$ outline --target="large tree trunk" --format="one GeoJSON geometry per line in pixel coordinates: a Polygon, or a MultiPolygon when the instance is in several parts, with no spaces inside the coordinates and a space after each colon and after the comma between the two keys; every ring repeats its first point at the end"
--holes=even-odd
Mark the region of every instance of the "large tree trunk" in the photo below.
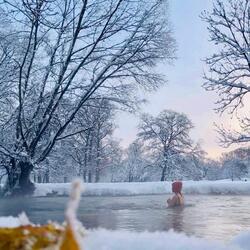
{"type": "Polygon", "coordinates": [[[6,191],[7,195],[12,196],[17,196],[28,195],[32,194],[35,188],[34,184],[30,181],[30,176],[32,169],[33,171],[33,166],[31,163],[27,162],[19,162],[16,168],[11,173],[9,177],[8,189],[6,191]]]}

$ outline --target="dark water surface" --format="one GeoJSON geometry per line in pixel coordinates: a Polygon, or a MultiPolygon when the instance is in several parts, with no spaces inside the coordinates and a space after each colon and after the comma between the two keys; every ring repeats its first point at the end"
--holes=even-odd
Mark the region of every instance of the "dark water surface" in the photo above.
{"type": "MultiPolygon", "coordinates": [[[[188,195],[184,198],[187,204],[184,208],[171,209],[167,209],[165,203],[168,196],[162,195],[150,195],[146,196],[107,197],[82,197],[78,214],[78,218],[86,228],[94,228],[101,227],[109,229],[118,229],[140,231],[167,231],[171,229],[178,232],[184,232],[189,235],[195,235],[199,237],[226,241],[230,239],[238,233],[246,230],[250,230],[250,196],[229,195],[225,196],[221,195],[188,195]]],[[[17,216],[20,212],[25,211],[32,222],[43,224],[50,220],[62,222],[64,218],[64,211],[68,198],[66,197],[41,197],[39,198],[25,198],[13,200],[4,199],[0,201],[0,216],[17,216]]]]}

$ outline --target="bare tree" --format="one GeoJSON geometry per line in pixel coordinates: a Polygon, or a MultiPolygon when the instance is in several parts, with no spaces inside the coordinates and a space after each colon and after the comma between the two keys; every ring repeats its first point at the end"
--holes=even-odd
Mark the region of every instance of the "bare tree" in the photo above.
{"type": "Polygon", "coordinates": [[[14,28],[17,49],[10,59],[17,69],[17,74],[13,81],[15,85],[16,101],[11,113],[14,117],[13,123],[15,128],[15,133],[10,143],[0,144],[0,151],[11,159],[9,169],[19,177],[15,181],[10,175],[8,189],[17,193],[31,191],[33,186],[29,179],[30,174],[36,164],[40,164],[49,155],[57,141],[77,132],[70,129],[72,122],[81,108],[91,100],[105,97],[119,104],[132,107],[135,102],[135,90],[140,86],[150,90],[156,88],[163,82],[161,76],[155,73],[152,69],[158,61],[163,59],[172,60],[175,46],[165,13],[166,2],[159,0],[148,1],[130,0],[98,0],[92,1],[84,0],[80,1],[70,0],[23,0],[4,0],[1,5],[14,28]],[[64,108],[67,99],[71,100],[69,107],[64,108]],[[51,126],[55,130],[49,130],[51,126]]]}
{"type": "MultiPolygon", "coordinates": [[[[202,14],[202,18],[208,25],[208,30],[210,34],[210,41],[216,45],[219,50],[205,60],[209,68],[209,72],[205,76],[204,88],[209,91],[216,91],[219,95],[218,106],[217,111],[223,112],[226,110],[232,114],[238,109],[244,106],[246,99],[249,99],[250,87],[250,0],[232,0],[228,1],[216,0],[212,12],[205,12],[202,14]]],[[[221,144],[228,146],[233,143],[248,142],[250,141],[250,137],[249,133],[250,129],[250,121],[248,116],[242,119],[239,119],[241,123],[242,131],[229,131],[223,128],[219,128],[219,132],[222,136],[221,144]]]]}
{"type": "Polygon", "coordinates": [[[146,114],[142,116],[138,135],[141,139],[148,143],[148,150],[157,157],[156,164],[158,166],[161,168],[161,181],[165,180],[166,176],[169,176],[171,172],[175,167],[177,156],[192,151],[192,141],[190,138],[189,133],[193,126],[191,122],[185,114],[181,114],[173,111],[168,110],[164,110],[156,117],[151,116],[146,114]]]}

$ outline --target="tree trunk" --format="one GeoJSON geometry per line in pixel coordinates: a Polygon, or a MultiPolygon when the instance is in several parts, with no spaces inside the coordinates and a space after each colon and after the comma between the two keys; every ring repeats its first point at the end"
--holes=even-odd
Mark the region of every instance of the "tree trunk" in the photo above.
{"type": "Polygon", "coordinates": [[[129,170],[128,181],[128,182],[132,182],[133,180],[133,178],[131,172],[129,170]]]}
{"type": "Polygon", "coordinates": [[[87,165],[88,171],[88,182],[91,183],[92,181],[92,177],[93,161],[93,136],[90,136],[90,140],[88,150],[88,162],[87,160],[88,167],[87,165]]]}
{"type": "Polygon", "coordinates": [[[42,183],[42,178],[40,173],[38,176],[38,183],[42,183]]]}
{"type": "Polygon", "coordinates": [[[95,176],[95,181],[96,183],[100,181],[100,170],[98,169],[96,169],[95,176]]]}
{"type": "Polygon", "coordinates": [[[45,175],[45,179],[44,177],[45,180],[45,183],[49,183],[49,171],[46,171],[45,175]]]}
{"type": "Polygon", "coordinates": [[[98,129],[97,137],[96,152],[97,153],[96,156],[96,164],[95,177],[95,181],[96,183],[99,182],[100,178],[100,155],[101,157],[100,149],[101,151],[100,147],[100,143],[101,145],[99,131],[98,129]]]}
{"type": "Polygon", "coordinates": [[[161,181],[165,181],[166,173],[166,169],[167,169],[165,165],[162,169],[161,177],[161,181]]]}
{"type": "Polygon", "coordinates": [[[88,182],[91,183],[92,181],[92,174],[90,170],[88,173],[88,182]]]}
{"type": "Polygon", "coordinates": [[[88,181],[87,178],[88,161],[88,154],[89,148],[89,144],[90,130],[89,130],[86,138],[86,142],[84,150],[84,157],[83,172],[83,176],[84,182],[87,182],[88,181]]]}
{"type": "Polygon", "coordinates": [[[32,169],[33,171],[33,166],[31,163],[27,162],[19,162],[17,167],[17,171],[18,169],[19,173],[16,171],[13,179],[14,181],[10,187],[11,187],[10,190],[11,196],[20,196],[24,195],[31,194],[33,193],[35,188],[34,184],[30,181],[30,176],[32,169]]]}
{"type": "Polygon", "coordinates": [[[87,181],[87,171],[85,169],[83,172],[83,179],[86,184],[87,181]]]}
{"type": "Polygon", "coordinates": [[[166,145],[164,145],[164,161],[163,165],[164,163],[162,170],[161,177],[161,181],[165,181],[167,169],[168,169],[168,160],[169,158],[168,149],[166,145]]]}

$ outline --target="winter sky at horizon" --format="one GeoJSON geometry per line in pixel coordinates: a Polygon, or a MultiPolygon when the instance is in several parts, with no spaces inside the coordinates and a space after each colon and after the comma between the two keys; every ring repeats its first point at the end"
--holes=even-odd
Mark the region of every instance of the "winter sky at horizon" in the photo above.
{"type": "MultiPolygon", "coordinates": [[[[187,114],[192,121],[195,127],[191,133],[192,137],[195,141],[200,141],[203,149],[207,152],[209,157],[214,158],[218,158],[222,153],[233,149],[234,148],[225,149],[219,146],[214,124],[215,123],[221,124],[222,122],[229,127],[236,128],[237,124],[234,119],[226,115],[221,117],[214,111],[216,99],[216,94],[212,92],[206,92],[201,86],[204,81],[202,77],[205,67],[205,63],[201,60],[210,55],[214,46],[208,42],[208,32],[206,28],[206,24],[199,17],[202,11],[207,10],[211,10],[212,6],[213,0],[190,0],[186,1],[180,0],[169,0],[169,14],[173,29],[173,34],[177,42],[177,59],[173,65],[162,64],[158,66],[157,70],[165,75],[167,84],[159,89],[155,92],[145,94],[146,99],[148,99],[148,103],[142,106],[141,112],[146,112],[157,116],[163,109],[168,109],[187,114]]],[[[136,137],[139,120],[135,115],[124,113],[118,114],[117,119],[118,127],[115,132],[115,136],[121,139],[121,145],[126,148],[136,137]]]]}

